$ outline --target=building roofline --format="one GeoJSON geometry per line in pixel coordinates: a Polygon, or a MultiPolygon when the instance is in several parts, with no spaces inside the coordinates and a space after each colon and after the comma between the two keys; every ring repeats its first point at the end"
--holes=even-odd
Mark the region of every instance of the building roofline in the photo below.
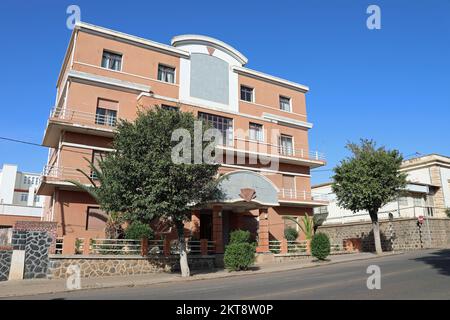
{"type": "Polygon", "coordinates": [[[221,49],[231,55],[243,65],[248,64],[248,59],[240,52],[236,49],[222,41],[208,36],[192,34],[186,34],[184,35],[179,35],[172,38],[171,42],[172,46],[176,46],[180,44],[186,43],[199,44],[204,44],[212,46],[221,49]]]}
{"type": "Polygon", "coordinates": [[[287,80],[274,76],[258,71],[243,67],[235,66],[234,65],[233,70],[238,73],[255,78],[260,79],[261,79],[280,85],[284,86],[291,89],[299,91],[305,93],[309,91],[309,87],[308,87],[304,85],[287,80]]]}

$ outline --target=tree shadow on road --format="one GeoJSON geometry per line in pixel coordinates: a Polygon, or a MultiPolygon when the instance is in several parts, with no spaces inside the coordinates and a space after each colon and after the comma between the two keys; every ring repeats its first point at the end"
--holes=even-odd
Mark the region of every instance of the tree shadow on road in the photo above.
{"type": "Polygon", "coordinates": [[[430,265],[435,269],[438,270],[439,273],[443,275],[450,276],[450,249],[443,249],[441,250],[429,253],[427,256],[413,259],[412,260],[423,262],[430,265]]]}

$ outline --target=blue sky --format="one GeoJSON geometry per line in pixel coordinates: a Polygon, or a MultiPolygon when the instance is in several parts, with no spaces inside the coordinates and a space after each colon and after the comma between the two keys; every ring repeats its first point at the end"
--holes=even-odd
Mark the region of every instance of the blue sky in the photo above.
{"type": "MultiPolygon", "coordinates": [[[[56,80],[71,33],[66,27],[66,7],[71,4],[79,4],[83,21],[166,43],[175,35],[188,33],[205,34],[229,43],[249,58],[248,67],[307,85],[311,88],[307,96],[308,119],[315,124],[309,135],[310,147],[326,153],[329,164],[313,172],[313,183],[327,181],[332,173],[330,169],[348,154],[344,147],[347,141],[356,141],[360,138],[373,138],[380,145],[398,149],[407,157],[417,152],[450,155],[450,0],[415,1],[397,0],[384,1],[338,0],[280,1],[125,1],[22,1],[2,0],[0,4],[0,60],[3,64],[0,82],[1,103],[0,136],[41,143],[49,111],[54,102],[56,80]],[[366,26],[366,9],[371,3],[380,6],[382,15],[382,30],[369,30],[366,26]]],[[[47,148],[30,146],[0,140],[0,163],[17,163],[24,171],[40,171],[46,162],[47,148]]]]}

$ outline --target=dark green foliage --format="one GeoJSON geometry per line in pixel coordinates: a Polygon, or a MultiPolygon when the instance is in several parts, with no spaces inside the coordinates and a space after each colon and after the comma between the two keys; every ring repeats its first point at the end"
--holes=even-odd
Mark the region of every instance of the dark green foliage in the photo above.
{"type": "Polygon", "coordinates": [[[400,153],[396,150],[387,150],[383,147],[377,149],[375,141],[369,140],[362,140],[360,145],[349,143],[346,148],[352,152],[352,156],[343,160],[338,166],[333,169],[335,173],[333,177],[334,181],[332,188],[337,197],[339,206],[354,212],[365,210],[376,214],[381,207],[396,198],[401,190],[406,184],[406,175],[398,171],[403,160],[400,153]]]}
{"type": "Polygon", "coordinates": [[[330,253],[330,242],[329,238],[326,234],[322,233],[317,233],[312,237],[311,244],[311,252],[312,256],[313,256],[320,260],[325,260],[326,258],[330,253]]]}
{"type": "Polygon", "coordinates": [[[149,240],[153,239],[154,233],[153,235],[153,231],[149,225],[141,222],[139,221],[134,221],[126,228],[125,232],[125,235],[126,239],[134,239],[139,240],[145,238],[149,239],[149,240]]]}
{"type": "Polygon", "coordinates": [[[296,241],[298,237],[298,231],[295,229],[291,227],[289,227],[284,230],[284,235],[287,241],[296,241]]]}
{"type": "Polygon", "coordinates": [[[249,266],[253,264],[255,260],[255,245],[247,242],[237,242],[227,245],[224,256],[224,263],[226,268],[231,271],[247,270],[249,266]]]}
{"type": "Polygon", "coordinates": [[[446,208],[445,212],[446,212],[447,217],[450,218],[450,208],[446,208]]]}
{"type": "Polygon", "coordinates": [[[249,243],[250,241],[250,233],[249,231],[241,230],[235,230],[230,233],[230,244],[239,243],[249,243]]]}
{"type": "MultiPolygon", "coordinates": [[[[171,139],[174,129],[183,129],[191,133],[192,152],[194,144],[194,121],[198,119],[191,113],[181,112],[173,112],[156,107],[151,110],[139,111],[137,119],[133,122],[120,121],[113,142],[113,147],[116,151],[108,155],[99,165],[102,172],[102,183],[97,192],[101,199],[103,209],[110,212],[122,212],[126,221],[134,221],[149,222],[158,218],[172,221],[175,226],[190,219],[191,210],[193,205],[217,198],[219,194],[215,177],[219,165],[206,163],[194,164],[174,164],[171,157],[172,148],[180,143],[171,139]]],[[[210,142],[202,142],[204,147],[210,142]]]]}

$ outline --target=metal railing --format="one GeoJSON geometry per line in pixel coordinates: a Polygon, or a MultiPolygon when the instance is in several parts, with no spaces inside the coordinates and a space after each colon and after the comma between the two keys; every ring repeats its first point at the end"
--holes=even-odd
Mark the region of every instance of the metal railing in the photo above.
{"type": "Polygon", "coordinates": [[[278,195],[280,199],[289,200],[295,200],[316,201],[321,201],[325,203],[327,202],[327,200],[325,196],[323,197],[319,194],[314,194],[305,190],[301,191],[298,191],[294,189],[284,189],[284,188],[279,191],[278,195]]]}
{"type": "Polygon", "coordinates": [[[85,124],[89,124],[112,128],[116,127],[117,123],[117,117],[112,115],[102,115],[104,114],[86,112],[62,107],[58,107],[52,109],[50,113],[50,118],[54,118],[71,122],[85,124]]]}
{"type": "Polygon", "coordinates": [[[90,244],[89,253],[96,255],[141,255],[141,240],[119,239],[91,239],[90,244]]]}
{"type": "Polygon", "coordinates": [[[326,158],[324,153],[317,151],[310,151],[304,148],[290,147],[283,146],[278,144],[274,144],[250,139],[238,138],[234,138],[223,142],[220,146],[224,148],[229,148],[238,151],[243,150],[249,152],[261,154],[265,154],[277,156],[282,156],[310,160],[325,162],[326,158]]]}
{"type": "Polygon", "coordinates": [[[62,254],[63,252],[63,244],[64,246],[63,238],[59,237],[60,238],[56,238],[55,247],[55,254],[62,254]]]}
{"type": "MultiPolygon", "coordinates": [[[[307,254],[307,243],[306,239],[301,241],[287,241],[287,253],[307,254]]],[[[282,242],[279,240],[270,240],[269,243],[269,251],[275,254],[283,253],[282,252],[282,242]]]]}

